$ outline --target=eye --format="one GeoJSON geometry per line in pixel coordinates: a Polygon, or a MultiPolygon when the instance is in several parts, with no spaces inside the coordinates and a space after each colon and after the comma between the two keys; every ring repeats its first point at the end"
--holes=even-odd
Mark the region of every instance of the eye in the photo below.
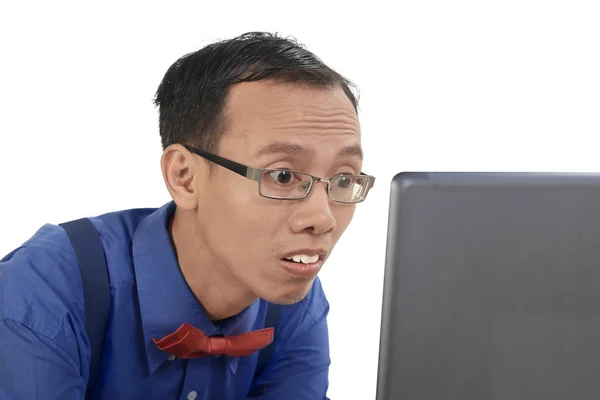
{"type": "Polygon", "coordinates": [[[269,174],[273,180],[280,184],[285,184],[289,183],[292,179],[294,175],[291,171],[284,170],[281,170],[277,171],[273,171],[269,173],[269,174]]]}
{"type": "Polygon", "coordinates": [[[346,189],[353,185],[354,181],[354,177],[342,175],[337,178],[337,186],[343,189],[346,189]]]}

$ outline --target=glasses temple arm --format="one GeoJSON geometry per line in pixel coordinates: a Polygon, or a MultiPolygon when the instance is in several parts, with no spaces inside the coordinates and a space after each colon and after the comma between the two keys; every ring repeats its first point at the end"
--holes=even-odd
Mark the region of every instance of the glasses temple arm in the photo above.
{"type": "Polygon", "coordinates": [[[206,152],[206,151],[199,149],[186,145],[184,145],[188,150],[210,161],[228,169],[242,176],[246,177],[248,171],[248,167],[230,160],[226,159],[214,154],[206,152]]]}

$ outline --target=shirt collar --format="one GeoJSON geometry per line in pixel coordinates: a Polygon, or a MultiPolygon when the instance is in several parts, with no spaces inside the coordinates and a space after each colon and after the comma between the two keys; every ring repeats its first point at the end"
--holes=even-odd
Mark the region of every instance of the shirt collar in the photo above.
{"type": "MultiPolygon", "coordinates": [[[[152,340],[161,338],[174,331],[185,321],[201,330],[208,336],[219,334],[227,336],[242,333],[252,329],[258,315],[260,306],[259,300],[239,314],[216,325],[210,320],[184,279],[179,266],[168,229],[169,223],[175,209],[175,203],[169,202],[142,220],[135,231],[133,239],[133,259],[142,324],[149,374],[153,373],[170,355],[158,349],[152,340]]],[[[229,368],[235,373],[239,361],[239,357],[228,357],[229,368]]]]}

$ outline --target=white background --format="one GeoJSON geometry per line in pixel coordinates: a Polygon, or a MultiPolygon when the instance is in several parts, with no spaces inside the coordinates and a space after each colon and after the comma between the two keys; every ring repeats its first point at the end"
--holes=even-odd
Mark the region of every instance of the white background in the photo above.
{"type": "Polygon", "coordinates": [[[321,275],[331,305],[330,324],[332,360],[329,396],[335,399],[373,399],[375,395],[389,184],[395,172],[410,170],[547,171],[599,171],[597,140],[600,129],[600,7],[598,1],[558,0],[448,1],[417,0],[396,2],[369,1],[221,2],[216,0],[188,2],[112,1],[96,2],[35,1],[3,2],[0,8],[0,195],[0,254],[4,255],[32,235],[43,224],[127,208],[159,206],[170,199],[162,181],[158,162],[161,152],[153,94],[167,68],[180,56],[214,41],[254,30],[265,30],[293,36],[360,87],[363,140],[366,156],[364,170],[378,179],[368,201],[358,207],[356,217],[321,275]]]}

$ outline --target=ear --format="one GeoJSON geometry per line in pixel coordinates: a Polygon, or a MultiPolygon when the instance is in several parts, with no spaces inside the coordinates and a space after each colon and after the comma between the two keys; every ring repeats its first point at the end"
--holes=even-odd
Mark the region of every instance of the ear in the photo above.
{"type": "Polygon", "coordinates": [[[206,167],[203,163],[199,163],[196,157],[183,146],[180,144],[173,144],[165,149],[161,158],[161,168],[166,187],[178,208],[190,210],[196,210],[198,203],[198,195],[202,183],[208,176],[206,167]]]}

